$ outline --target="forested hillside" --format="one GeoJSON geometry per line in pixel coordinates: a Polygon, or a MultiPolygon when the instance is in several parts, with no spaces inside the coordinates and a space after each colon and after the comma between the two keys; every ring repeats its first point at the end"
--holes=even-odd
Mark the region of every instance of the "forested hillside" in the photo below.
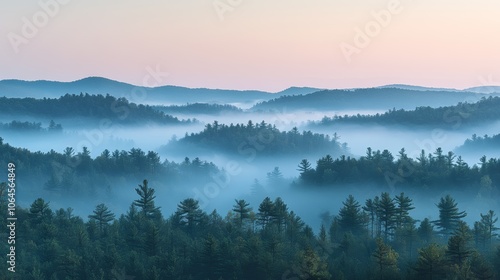
{"type": "MultiPolygon", "coordinates": [[[[35,200],[28,209],[18,208],[16,213],[19,219],[16,258],[23,261],[16,266],[16,276],[20,279],[170,279],[174,280],[197,279],[319,279],[497,279],[500,274],[500,249],[497,237],[498,219],[494,211],[483,209],[472,226],[461,220],[467,215],[448,194],[436,202],[434,219],[414,220],[411,212],[416,211],[411,198],[402,193],[392,196],[387,193],[368,199],[362,204],[350,195],[336,214],[316,233],[297,216],[281,198],[266,198],[258,205],[251,205],[244,200],[235,200],[233,208],[229,213],[220,215],[216,210],[209,213],[202,210],[196,200],[189,198],[181,201],[170,217],[163,217],[159,210],[163,206],[155,202],[155,189],[146,179],[136,187],[137,199],[132,202],[128,212],[118,216],[103,203],[96,203],[95,210],[86,217],[73,216],[72,209],[51,209],[50,202],[40,198],[35,200]]],[[[0,206],[2,212],[6,212],[6,202],[2,199],[0,206]]],[[[1,246],[4,252],[8,252],[5,241],[1,246]]],[[[1,183],[0,190],[5,191],[7,184],[1,183]]],[[[0,275],[6,277],[7,270],[1,270],[0,275]]]]}
{"type": "Polygon", "coordinates": [[[23,192],[36,191],[43,188],[57,193],[63,196],[73,197],[78,196],[82,198],[92,197],[101,192],[111,191],[109,187],[119,182],[138,180],[144,176],[156,181],[162,182],[163,186],[175,187],[178,183],[187,184],[199,184],[207,182],[211,179],[212,174],[216,173],[220,170],[212,163],[203,161],[198,158],[192,159],[186,158],[182,163],[177,163],[166,160],[162,161],[157,153],[153,151],[144,151],[139,148],[134,148],[128,151],[120,150],[110,151],[106,149],[99,156],[92,158],[88,149],[84,146],[81,151],[76,151],[71,147],[67,147],[61,152],[51,151],[46,153],[40,152],[32,152],[26,149],[12,147],[0,138],[0,165],[5,166],[10,162],[14,162],[17,167],[17,176],[23,179],[23,192]]]}
{"type": "Polygon", "coordinates": [[[461,102],[457,105],[434,108],[428,106],[424,107],[418,107],[413,110],[390,110],[383,114],[368,115],[342,116],[325,117],[317,124],[326,126],[340,124],[362,124],[393,125],[398,125],[410,127],[428,127],[450,129],[455,129],[464,126],[468,126],[491,123],[500,120],[500,110],[498,110],[500,103],[500,97],[484,98],[475,103],[461,102]]]}
{"type": "Polygon", "coordinates": [[[299,132],[297,128],[287,131],[280,131],[274,126],[263,121],[255,125],[251,120],[246,124],[229,124],[231,125],[220,124],[216,121],[212,124],[207,124],[204,130],[198,133],[186,134],[185,137],[166,146],[166,149],[171,150],[179,148],[205,149],[245,156],[255,156],[255,152],[262,152],[262,155],[270,156],[275,155],[301,155],[322,153],[327,151],[333,154],[344,154],[348,153],[346,146],[338,142],[336,138],[323,134],[314,133],[310,131],[299,132]]]}
{"type": "Polygon", "coordinates": [[[183,105],[159,106],[153,106],[154,109],[161,111],[167,114],[200,114],[217,115],[225,113],[241,113],[244,111],[239,108],[235,106],[225,104],[223,105],[218,104],[198,103],[191,104],[183,105]]]}
{"type": "Polygon", "coordinates": [[[477,160],[481,163],[479,167],[475,165],[470,166],[459,157],[452,152],[445,153],[440,147],[432,153],[426,153],[423,149],[418,158],[410,158],[402,148],[396,157],[387,150],[382,151],[368,148],[366,155],[359,158],[342,156],[334,160],[329,154],[317,160],[315,168],[306,158],[299,163],[298,169],[300,173],[300,183],[308,187],[312,185],[342,188],[351,184],[376,184],[409,188],[423,192],[440,191],[448,189],[472,190],[476,192],[481,191],[485,196],[498,195],[500,190],[491,187],[500,185],[500,161],[495,158],[488,159],[484,157],[477,160]]]}
{"type": "Polygon", "coordinates": [[[471,138],[466,140],[463,145],[457,148],[457,151],[469,152],[472,151],[479,151],[477,152],[488,150],[486,151],[496,150],[500,150],[500,134],[496,134],[491,136],[487,135],[481,136],[477,136],[475,133],[471,138]]]}
{"type": "Polygon", "coordinates": [[[0,123],[0,130],[8,132],[17,132],[22,133],[29,132],[33,133],[34,132],[38,133],[43,132],[53,133],[56,132],[63,132],[62,124],[56,124],[52,119],[46,128],[42,127],[42,122],[33,122],[23,121],[25,122],[17,121],[12,121],[8,123],[0,123]]]}
{"type": "Polygon", "coordinates": [[[71,95],[68,94],[56,99],[45,98],[41,99],[29,98],[12,98],[0,97],[0,115],[11,117],[24,116],[46,118],[53,119],[86,118],[102,120],[104,119],[110,122],[128,124],[144,124],[148,123],[165,124],[172,124],[181,123],[178,119],[156,110],[147,105],[131,103],[126,98],[118,98],[108,95],[91,95],[87,94],[71,95]]]}

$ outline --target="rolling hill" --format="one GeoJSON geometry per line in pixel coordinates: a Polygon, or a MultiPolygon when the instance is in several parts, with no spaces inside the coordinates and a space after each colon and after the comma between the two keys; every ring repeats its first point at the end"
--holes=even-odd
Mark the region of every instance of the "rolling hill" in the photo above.
{"type": "Polygon", "coordinates": [[[271,100],[258,103],[252,109],[255,111],[264,111],[276,109],[285,108],[289,111],[298,110],[367,110],[365,109],[389,110],[394,108],[399,109],[414,109],[415,107],[426,106],[435,107],[453,105],[463,101],[473,102],[478,101],[486,95],[469,92],[460,91],[456,92],[450,91],[439,91],[429,90],[425,91],[394,88],[370,88],[366,89],[346,90],[325,90],[305,95],[283,96],[271,100]]]}

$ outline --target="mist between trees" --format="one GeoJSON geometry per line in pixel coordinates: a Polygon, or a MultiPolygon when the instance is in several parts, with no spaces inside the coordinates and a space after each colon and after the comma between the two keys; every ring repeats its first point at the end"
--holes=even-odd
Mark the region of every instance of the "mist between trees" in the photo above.
{"type": "MultiPolygon", "coordinates": [[[[98,203],[87,221],[72,214],[72,208],[53,210],[48,202],[41,198],[36,199],[29,208],[17,209],[20,224],[17,257],[20,261],[16,275],[22,279],[126,279],[130,277],[137,279],[495,279],[500,271],[500,252],[496,212],[485,209],[471,227],[461,220],[467,215],[449,194],[436,201],[435,220],[426,219],[418,221],[410,214],[415,209],[412,199],[403,193],[393,196],[386,192],[360,203],[351,194],[343,201],[337,215],[325,217],[318,235],[279,197],[273,199],[267,197],[258,205],[253,206],[243,199],[235,199],[232,210],[223,216],[215,210],[209,213],[202,210],[197,200],[187,198],[178,203],[176,211],[165,218],[160,211],[161,204],[157,206],[155,189],[145,180],[135,188],[137,194],[128,211],[118,217],[103,203],[98,203]]],[[[6,200],[1,200],[0,209],[6,210],[6,200]]],[[[2,182],[0,191],[5,192],[6,185],[2,182]]]]}

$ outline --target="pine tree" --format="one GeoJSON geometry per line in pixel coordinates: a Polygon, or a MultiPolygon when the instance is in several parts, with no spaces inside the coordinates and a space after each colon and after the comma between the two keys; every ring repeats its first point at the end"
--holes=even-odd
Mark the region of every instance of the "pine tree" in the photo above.
{"type": "Polygon", "coordinates": [[[142,214],[143,212],[144,216],[149,218],[154,216],[158,214],[159,212],[160,207],[155,207],[154,200],[156,198],[154,189],[148,187],[148,181],[144,180],[142,185],[138,185],[140,187],[135,189],[140,198],[134,201],[133,205],[134,205],[142,209],[142,214]]]}
{"type": "Polygon", "coordinates": [[[373,258],[377,267],[377,271],[380,279],[387,279],[396,278],[395,276],[398,272],[397,263],[398,259],[398,255],[390,246],[385,244],[381,238],[377,238],[376,243],[376,248],[372,255],[373,258]]]}
{"type": "Polygon", "coordinates": [[[37,198],[31,205],[29,211],[32,217],[41,218],[46,218],[51,216],[52,215],[52,211],[49,206],[49,203],[47,203],[41,198],[37,198]]]}
{"type": "Polygon", "coordinates": [[[489,243],[490,245],[491,243],[493,238],[499,235],[495,232],[499,230],[499,228],[495,226],[495,224],[498,220],[493,210],[489,210],[488,213],[483,215],[482,213],[480,214],[481,218],[480,222],[481,226],[484,230],[484,241],[489,243]]]}
{"type": "Polygon", "coordinates": [[[394,203],[393,199],[391,199],[389,193],[385,192],[381,194],[380,200],[377,205],[378,213],[379,220],[384,229],[384,240],[388,240],[388,237],[391,235],[395,225],[395,221],[396,207],[394,203]]]}
{"type": "Polygon", "coordinates": [[[442,198],[437,206],[439,210],[439,220],[433,222],[441,229],[441,233],[447,238],[457,227],[460,220],[466,216],[465,211],[459,212],[457,204],[453,198],[449,195],[445,196],[447,197],[442,198]]]}
{"type": "Polygon", "coordinates": [[[201,274],[203,275],[203,279],[220,279],[222,270],[223,256],[221,256],[218,241],[210,234],[205,240],[202,254],[202,258],[201,262],[202,266],[201,274]]]}
{"type": "Polygon", "coordinates": [[[277,225],[278,231],[281,232],[282,228],[285,224],[288,213],[288,207],[280,197],[277,197],[273,203],[272,218],[273,223],[277,225]]]}
{"type": "Polygon", "coordinates": [[[300,276],[299,274],[300,279],[320,280],[324,280],[331,279],[331,276],[328,270],[327,264],[323,261],[320,258],[312,249],[309,248],[302,252],[301,253],[299,258],[300,260],[300,276]]]}
{"type": "Polygon", "coordinates": [[[193,198],[189,198],[182,201],[178,206],[175,215],[179,221],[180,225],[186,227],[189,233],[194,233],[195,227],[201,224],[204,215],[203,211],[199,207],[199,202],[193,198]]]}
{"type": "Polygon", "coordinates": [[[290,244],[294,244],[296,241],[299,235],[305,224],[300,217],[299,217],[292,211],[288,214],[287,220],[286,235],[288,238],[290,242],[290,244]]]}
{"type": "Polygon", "coordinates": [[[363,206],[363,210],[367,212],[369,216],[371,228],[371,235],[372,239],[374,237],[374,233],[375,219],[377,216],[377,209],[375,204],[373,200],[371,199],[367,199],[365,203],[365,206],[363,206]]]}
{"type": "Polygon", "coordinates": [[[266,189],[265,191],[264,186],[261,185],[258,179],[254,179],[254,182],[252,186],[251,187],[251,193],[252,195],[260,198],[261,197],[266,193],[266,189]]]}
{"type": "Polygon", "coordinates": [[[470,234],[470,230],[464,222],[460,222],[457,227],[455,234],[449,239],[446,254],[450,262],[455,265],[461,267],[464,263],[470,256],[472,254],[472,250],[470,248],[469,242],[471,238],[470,234]]]}
{"type": "Polygon", "coordinates": [[[280,167],[274,167],[273,171],[268,173],[267,172],[267,177],[269,185],[273,187],[280,186],[283,182],[283,176],[279,168],[280,167]]]}
{"type": "Polygon", "coordinates": [[[417,231],[418,233],[419,238],[427,243],[429,243],[432,241],[434,232],[433,226],[429,219],[427,218],[425,218],[420,224],[420,225],[417,231]]]}
{"type": "Polygon", "coordinates": [[[363,216],[362,216],[360,204],[356,201],[352,195],[349,195],[345,202],[343,202],[343,206],[339,212],[339,223],[340,227],[343,232],[350,232],[354,234],[358,234],[362,232],[363,228],[363,216]]]}
{"type": "Polygon", "coordinates": [[[266,197],[259,206],[257,215],[258,219],[258,223],[264,228],[266,228],[271,221],[274,209],[274,205],[270,198],[266,197]]]}
{"type": "Polygon", "coordinates": [[[396,227],[399,228],[406,225],[411,222],[412,222],[412,220],[408,212],[412,210],[416,207],[413,207],[412,199],[411,199],[403,194],[405,193],[401,193],[400,195],[396,196],[394,200],[395,200],[396,204],[395,215],[396,227]]]}
{"type": "Polygon", "coordinates": [[[79,269],[82,257],[77,255],[73,250],[69,249],[61,255],[57,257],[56,265],[57,263],[56,275],[58,275],[60,279],[78,279],[79,273],[79,269]]]}
{"type": "Polygon", "coordinates": [[[318,238],[318,243],[320,252],[320,256],[327,256],[331,253],[330,242],[329,242],[325,226],[323,223],[320,228],[320,232],[318,238]]]}
{"type": "Polygon", "coordinates": [[[95,210],[93,212],[94,214],[88,216],[91,220],[95,220],[98,223],[99,227],[99,231],[102,235],[103,233],[104,227],[108,225],[108,223],[114,220],[115,216],[108,208],[105,204],[101,203],[102,204],[97,205],[95,210]]]}
{"type": "Polygon", "coordinates": [[[446,268],[447,266],[445,258],[445,250],[437,244],[433,243],[428,246],[421,249],[419,249],[419,255],[414,269],[417,273],[418,279],[426,279],[433,280],[444,279],[446,272],[446,268]]]}
{"type": "Polygon", "coordinates": [[[147,255],[150,256],[156,256],[159,252],[160,246],[160,233],[158,227],[153,223],[149,221],[148,222],[146,228],[144,243],[144,249],[147,255]]]}
{"type": "Polygon", "coordinates": [[[238,215],[238,223],[241,228],[243,225],[244,220],[249,218],[249,215],[252,210],[252,208],[248,206],[250,205],[244,200],[235,200],[236,203],[233,207],[233,211],[237,213],[238,215]]]}
{"type": "Polygon", "coordinates": [[[479,280],[489,280],[494,279],[495,276],[492,265],[487,261],[481,255],[477,253],[473,253],[471,264],[471,270],[475,278],[479,280]]]}
{"type": "Polygon", "coordinates": [[[311,164],[307,159],[303,159],[299,164],[297,169],[300,173],[300,179],[301,179],[306,182],[310,181],[314,175],[314,171],[311,166],[311,164]]]}

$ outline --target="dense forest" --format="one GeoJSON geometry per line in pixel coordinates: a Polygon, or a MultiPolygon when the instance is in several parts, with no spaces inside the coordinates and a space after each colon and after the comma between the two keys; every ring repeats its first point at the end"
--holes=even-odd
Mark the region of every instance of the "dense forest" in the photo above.
{"type": "Polygon", "coordinates": [[[182,105],[158,106],[152,106],[155,110],[161,111],[167,114],[198,114],[217,115],[225,113],[241,113],[244,111],[236,106],[224,104],[223,105],[219,104],[197,103],[182,105]]]}
{"type": "Polygon", "coordinates": [[[494,136],[485,135],[481,137],[476,135],[477,134],[473,134],[471,138],[466,140],[463,145],[457,148],[457,151],[482,151],[490,149],[499,149],[500,147],[500,134],[492,135],[494,136]]]}
{"type": "Polygon", "coordinates": [[[255,156],[256,151],[264,151],[262,155],[288,155],[292,154],[296,155],[317,154],[326,151],[333,154],[347,153],[347,146],[338,142],[336,137],[330,137],[329,135],[314,133],[310,131],[299,132],[296,127],[289,131],[281,131],[274,126],[263,121],[255,125],[251,120],[246,124],[227,124],[219,124],[216,120],[213,124],[207,124],[204,130],[198,133],[192,133],[179,140],[170,143],[166,148],[172,150],[178,147],[191,147],[194,149],[208,149],[246,156],[255,156]]]}
{"type": "Polygon", "coordinates": [[[67,94],[57,99],[45,98],[41,99],[29,98],[12,98],[0,97],[0,114],[6,116],[27,116],[57,119],[78,118],[106,119],[110,122],[129,124],[142,124],[146,123],[165,124],[174,124],[182,122],[176,118],[154,109],[150,106],[146,105],[132,103],[124,98],[118,98],[108,95],[91,95],[82,93],[78,95],[74,95],[67,94]]]}
{"type": "Polygon", "coordinates": [[[42,122],[31,122],[25,121],[23,122],[14,120],[9,123],[0,123],[0,130],[11,132],[47,132],[51,133],[58,132],[63,132],[62,124],[56,124],[52,119],[49,124],[46,128],[42,127],[42,122]]]}
{"type": "Polygon", "coordinates": [[[490,96],[475,103],[461,102],[454,106],[446,106],[437,108],[433,108],[428,106],[422,107],[418,107],[414,110],[393,109],[383,114],[367,115],[343,116],[325,117],[317,124],[324,125],[349,124],[367,124],[390,125],[398,125],[410,127],[429,126],[447,129],[456,129],[463,125],[474,125],[488,123],[500,120],[500,112],[498,108],[500,105],[500,97],[494,97],[490,96]]]}
{"type": "Polygon", "coordinates": [[[184,184],[198,184],[208,182],[211,178],[212,174],[220,172],[219,168],[212,163],[203,161],[198,158],[192,159],[186,158],[181,164],[166,160],[162,162],[158,154],[152,151],[145,152],[139,148],[133,148],[129,151],[119,150],[110,151],[106,149],[99,156],[92,158],[88,149],[84,146],[81,151],[76,151],[70,147],[65,148],[62,153],[52,150],[46,153],[40,152],[32,152],[26,149],[12,147],[0,138],[0,166],[7,166],[9,159],[15,159],[18,175],[23,182],[26,191],[30,191],[29,186],[36,188],[42,188],[72,197],[78,195],[83,197],[88,196],[95,196],[97,192],[110,191],[110,187],[120,182],[125,182],[137,180],[142,177],[147,176],[152,180],[160,182],[164,185],[173,187],[180,182],[184,184]]]}
{"type": "MultiPolygon", "coordinates": [[[[35,200],[28,209],[16,209],[19,222],[17,228],[16,257],[19,261],[16,270],[17,279],[176,279],[180,280],[191,279],[313,279],[317,280],[336,279],[497,279],[500,274],[500,252],[496,212],[485,209],[471,226],[461,220],[468,214],[461,210],[453,198],[447,195],[436,201],[435,220],[425,219],[419,222],[411,217],[411,211],[415,209],[411,198],[403,193],[393,196],[385,192],[360,204],[353,196],[349,196],[328,223],[324,223],[317,234],[294,213],[281,198],[265,198],[258,207],[249,205],[245,200],[235,200],[232,210],[223,216],[215,210],[209,213],[202,210],[196,200],[188,198],[178,203],[176,211],[166,218],[161,215],[160,206],[155,203],[155,189],[145,180],[136,187],[137,199],[131,204],[128,212],[117,217],[104,203],[96,203],[95,210],[85,218],[74,216],[71,209],[51,209],[50,203],[41,198],[35,200]]],[[[0,201],[0,210],[6,211],[6,199],[0,201]]],[[[0,184],[0,191],[5,192],[6,184],[0,184]]],[[[3,269],[0,273],[5,279],[7,271],[3,269]]],[[[3,242],[3,252],[8,250],[3,242]]]]}
{"type": "Polygon", "coordinates": [[[414,159],[407,155],[405,149],[401,149],[396,158],[387,150],[381,151],[368,148],[365,156],[358,158],[342,156],[334,160],[329,154],[317,160],[315,169],[307,159],[302,160],[297,167],[301,177],[299,183],[308,186],[314,185],[335,187],[361,183],[408,187],[425,192],[450,188],[465,190],[472,190],[484,192],[483,195],[489,196],[494,193],[498,196],[498,190],[492,187],[500,185],[500,160],[493,158],[487,159],[486,156],[479,159],[480,166],[473,165],[472,167],[462,160],[461,156],[457,156],[452,152],[445,153],[440,147],[432,153],[426,153],[423,149],[418,157],[414,159]]]}

